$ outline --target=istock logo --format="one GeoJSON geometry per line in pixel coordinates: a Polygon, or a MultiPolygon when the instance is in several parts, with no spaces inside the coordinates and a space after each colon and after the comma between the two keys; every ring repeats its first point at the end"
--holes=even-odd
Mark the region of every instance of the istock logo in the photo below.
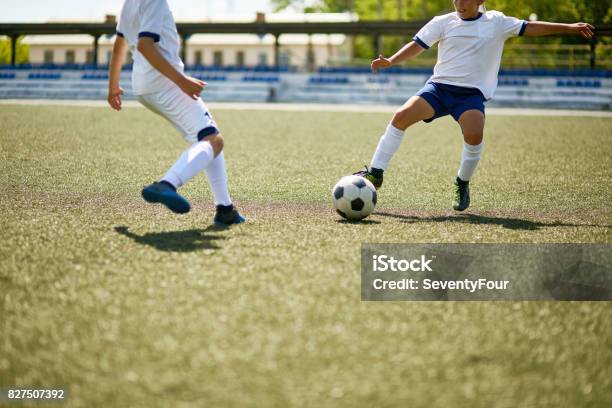
{"type": "Polygon", "coordinates": [[[421,272],[432,271],[430,265],[433,261],[433,257],[428,259],[425,255],[421,255],[420,259],[414,259],[410,260],[402,259],[396,259],[392,256],[382,255],[373,255],[373,272],[384,272],[388,271],[395,272],[408,272],[406,271],[421,272]]]}

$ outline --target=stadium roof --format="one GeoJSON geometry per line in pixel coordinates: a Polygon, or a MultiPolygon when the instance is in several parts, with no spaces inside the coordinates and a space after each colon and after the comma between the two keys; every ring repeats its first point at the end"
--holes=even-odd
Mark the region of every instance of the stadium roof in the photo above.
{"type": "MultiPolygon", "coordinates": [[[[358,21],[358,14],[346,13],[299,13],[282,11],[278,13],[266,13],[261,15],[265,17],[265,22],[291,22],[295,23],[300,22],[345,22],[358,21]]],[[[253,23],[257,17],[256,15],[249,16],[239,15],[220,15],[212,18],[194,19],[177,19],[177,23],[253,23]]],[[[94,20],[88,19],[78,19],[52,18],[41,24],[74,23],[86,23],[90,24],[103,23],[103,19],[94,20]]],[[[118,19],[118,16],[110,14],[105,18],[118,19]]],[[[0,25],[7,24],[4,22],[0,22],[0,25]]]]}
{"type": "MultiPolygon", "coordinates": [[[[264,34],[268,33],[275,34],[337,34],[360,35],[380,35],[384,34],[397,35],[415,34],[425,23],[424,21],[409,22],[387,21],[318,22],[271,22],[267,21],[246,23],[232,22],[198,23],[177,23],[178,31],[183,35],[188,35],[205,33],[216,34],[264,34]]],[[[117,26],[113,23],[0,23],[0,35],[14,36],[40,34],[83,34],[96,35],[113,34],[117,26]]],[[[597,36],[612,36],[612,25],[597,26],[597,36]]]]}
{"type": "MultiPolygon", "coordinates": [[[[265,14],[265,23],[348,23],[357,21],[357,15],[348,13],[304,13],[283,12],[279,13],[265,14]]],[[[274,36],[267,34],[256,35],[252,34],[245,34],[240,30],[235,30],[236,34],[207,34],[194,34],[189,37],[189,43],[196,45],[214,44],[219,45],[241,45],[274,44],[274,36]]],[[[27,35],[21,42],[31,45],[90,45],[92,41],[90,34],[51,34],[27,35]]],[[[304,45],[310,43],[317,45],[341,45],[347,37],[343,34],[315,34],[310,36],[303,34],[286,34],[279,40],[282,45],[304,45]]],[[[203,24],[210,25],[222,24],[239,25],[247,24],[252,25],[256,18],[251,17],[219,16],[213,19],[202,21],[180,21],[176,23],[180,27],[184,25],[195,26],[203,24]]],[[[84,21],[55,20],[48,23],[65,25],[70,24],[87,24],[96,25],[98,22],[84,21]]],[[[115,37],[108,34],[99,38],[99,44],[111,44],[115,37]]]]}
{"type": "MultiPolygon", "coordinates": [[[[273,35],[267,34],[262,37],[252,34],[195,34],[190,37],[188,41],[190,45],[204,45],[208,44],[223,45],[272,45],[276,42],[273,35]]],[[[85,34],[76,34],[74,35],[31,35],[25,36],[21,42],[30,45],[92,45],[92,36],[85,34]]],[[[342,34],[315,34],[310,36],[303,34],[288,34],[280,36],[280,45],[305,45],[309,43],[316,45],[332,45],[339,46],[345,42],[346,36],[342,34]]],[[[110,36],[104,35],[99,40],[99,45],[111,45],[114,41],[114,35],[110,36]]]]}

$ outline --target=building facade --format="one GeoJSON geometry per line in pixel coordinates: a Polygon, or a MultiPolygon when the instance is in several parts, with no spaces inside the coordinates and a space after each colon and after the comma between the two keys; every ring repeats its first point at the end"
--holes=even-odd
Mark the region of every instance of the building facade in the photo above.
{"type": "MultiPolygon", "coordinates": [[[[187,39],[185,61],[186,65],[227,66],[242,66],[275,65],[275,37],[269,34],[262,36],[247,34],[196,34],[187,39]]],[[[350,46],[346,36],[341,34],[316,34],[312,35],[300,34],[287,34],[279,36],[279,66],[312,67],[328,65],[333,61],[349,60],[350,56],[350,46]]],[[[29,62],[33,64],[90,64],[94,62],[93,49],[93,37],[86,35],[30,35],[21,41],[29,46],[29,62]]],[[[351,15],[342,13],[332,14],[272,15],[265,19],[273,22],[289,21],[293,22],[302,21],[316,22],[321,21],[351,21],[351,15]]],[[[107,64],[111,59],[114,36],[104,36],[99,39],[98,64],[107,64]]]]}

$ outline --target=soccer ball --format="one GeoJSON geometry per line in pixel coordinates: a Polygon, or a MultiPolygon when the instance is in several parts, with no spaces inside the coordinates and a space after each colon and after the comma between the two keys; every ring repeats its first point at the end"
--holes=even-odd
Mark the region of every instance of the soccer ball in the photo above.
{"type": "Polygon", "coordinates": [[[377,202],[377,195],[376,190],[372,183],[364,178],[359,176],[351,175],[342,178],[334,187],[332,191],[334,206],[337,212],[344,218],[351,220],[360,220],[365,218],[373,212],[377,202]]]}

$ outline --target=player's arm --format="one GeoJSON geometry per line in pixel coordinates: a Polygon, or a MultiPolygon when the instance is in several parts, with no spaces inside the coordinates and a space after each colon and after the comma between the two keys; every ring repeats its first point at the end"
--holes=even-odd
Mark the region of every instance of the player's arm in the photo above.
{"type": "Polygon", "coordinates": [[[587,39],[593,39],[595,27],[587,23],[564,24],[560,23],[541,22],[538,21],[534,22],[528,22],[523,35],[532,37],[569,34],[580,35],[587,39]]]}
{"type": "Polygon", "coordinates": [[[124,63],[128,48],[128,43],[122,36],[117,35],[114,43],[112,55],[109,67],[109,81],[107,101],[112,108],[118,111],[121,110],[123,90],[121,88],[119,83],[122,67],[124,63]]]}
{"type": "Polygon", "coordinates": [[[137,46],[138,50],[153,67],[179,87],[184,92],[193,99],[197,99],[200,95],[206,83],[200,80],[193,78],[187,76],[175,69],[164,57],[158,50],[153,39],[148,37],[140,37],[137,46]]]}
{"type": "Polygon", "coordinates": [[[424,51],[424,48],[414,41],[413,41],[403,46],[399,51],[389,58],[385,58],[382,54],[376,59],[372,61],[371,66],[372,71],[375,72],[379,69],[389,68],[390,67],[398,64],[408,59],[416,57],[424,51]]]}

